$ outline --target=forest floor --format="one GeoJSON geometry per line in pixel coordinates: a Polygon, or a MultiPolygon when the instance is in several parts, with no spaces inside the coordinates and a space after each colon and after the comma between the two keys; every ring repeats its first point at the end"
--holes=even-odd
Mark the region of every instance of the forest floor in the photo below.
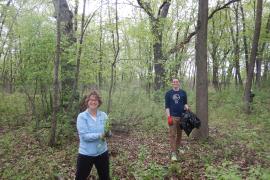
{"type": "MultiPolygon", "coordinates": [[[[198,141],[186,136],[183,131],[183,136],[182,145],[180,151],[180,160],[175,163],[170,162],[168,134],[168,128],[165,121],[161,119],[158,124],[162,124],[158,129],[143,129],[142,126],[133,128],[127,132],[113,132],[113,136],[108,141],[110,153],[110,160],[112,179],[130,180],[135,179],[231,179],[270,179],[270,112],[270,93],[266,92],[257,96],[252,115],[247,115],[241,110],[239,102],[238,96],[228,94],[214,95],[210,94],[209,123],[209,139],[198,141]]],[[[3,121],[0,127],[0,179],[74,179],[76,168],[76,161],[79,143],[75,127],[68,127],[63,126],[62,130],[58,133],[60,140],[57,147],[52,148],[47,145],[49,130],[48,128],[42,128],[35,130],[33,122],[29,121],[19,125],[9,124],[3,121]]],[[[91,179],[95,179],[97,170],[93,169],[92,175],[91,179]]],[[[145,119],[137,120],[137,122],[141,122],[144,126],[145,119]]],[[[18,121],[15,117],[7,122],[18,121]]],[[[17,118],[29,118],[17,116],[17,118]]]]}
{"type": "MultiPolygon", "coordinates": [[[[135,131],[128,133],[116,133],[109,141],[112,176],[116,179],[205,179],[215,177],[215,172],[227,179],[235,177],[240,177],[245,179],[252,176],[255,178],[269,172],[260,172],[261,168],[265,168],[270,166],[270,161],[264,158],[264,153],[258,153],[247,145],[239,141],[230,141],[230,135],[223,133],[216,128],[210,128],[210,136],[208,140],[204,141],[196,141],[184,135],[180,152],[180,161],[172,164],[169,160],[169,148],[167,131],[159,132],[148,134],[144,132],[135,131]]],[[[61,147],[53,149],[41,143],[26,129],[22,127],[9,130],[0,129],[0,138],[5,139],[10,138],[10,144],[4,144],[8,149],[1,150],[0,169],[2,179],[10,179],[6,177],[13,179],[50,179],[54,177],[63,177],[66,179],[74,179],[77,147],[78,141],[75,139],[61,147]]],[[[92,179],[94,179],[96,173],[94,168],[92,179]]]]}

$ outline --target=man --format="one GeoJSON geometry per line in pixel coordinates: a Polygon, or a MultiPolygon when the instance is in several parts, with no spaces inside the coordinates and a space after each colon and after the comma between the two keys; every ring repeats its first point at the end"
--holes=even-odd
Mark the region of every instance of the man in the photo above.
{"type": "Polygon", "coordinates": [[[172,89],[167,92],[165,96],[165,108],[166,114],[168,118],[169,132],[169,138],[171,149],[171,160],[173,161],[177,161],[177,150],[179,149],[181,141],[182,135],[182,131],[180,127],[181,116],[184,111],[185,110],[189,110],[189,108],[187,104],[187,96],[185,91],[180,88],[180,83],[178,79],[173,77],[172,82],[172,89]]]}

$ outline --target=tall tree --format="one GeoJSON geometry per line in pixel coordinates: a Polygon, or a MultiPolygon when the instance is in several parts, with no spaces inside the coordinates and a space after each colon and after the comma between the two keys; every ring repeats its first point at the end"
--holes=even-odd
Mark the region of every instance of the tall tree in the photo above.
{"type": "Polygon", "coordinates": [[[208,0],[199,0],[198,20],[197,23],[197,34],[195,46],[196,51],[195,55],[196,61],[196,66],[197,70],[196,75],[196,112],[198,116],[201,120],[201,127],[196,131],[195,131],[193,136],[196,138],[201,138],[199,139],[207,138],[209,134],[208,119],[208,84],[207,61],[207,35],[208,13],[208,0]]]}
{"type": "Polygon", "coordinates": [[[252,47],[249,62],[248,74],[245,86],[244,96],[245,112],[249,114],[251,111],[250,105],[251,99],[251,94],[252,80],[254,75],[254,71],[255,61],[257,54],[258,46],[260,35],[261,25],[262,13],[263,9],[262,4],[263,4],[262,0],[257,0],[256,16],[254,33],[253,36],[252,47]]]}
{"type": "MultiPolygon", "coordinates": [[[[259,87],[261,83],[261,74],[262,66],[261,68],[262,62],[262,58],[264,54],[264,51],[266,47],[267,43],[267,41],[264,41],[262,44],[260,49],[259,50],[258,56],[260,57],[256,58],[256,85],[259,87]]],[[[265,29],[265,34],[268,35],[270,31],[270,13],[267,20],[267,23],[265,29]]],[[[267,65],[263,67],[266,69],[267,67],[267,65]]]]}
{"type": "Polygon", "coordinates": [[[76,42],[76,39],[74,34],[73,23],[72,18],[73,20],[73,14],[71,10],[69,8],[68,4],[66,0],[61,0],[58,4],[58,0],[54,0],[53,2],[56,14],[60,13],[60,14],[59,18],[61,23],[59,24],[61,25],[60,29],[63,36],[62,40],[66,40],[62,43],[66,45],[62,48],[62,55],[66,55],[61,59],[61,88],[62,86],[61,93],[61,100],[62,106],[66,109],[67,109],[73,106],[73,102],[70,102],[73,100],[72,91],[74,85],[75,77],[76,67],[75,63],[69,61],[67,53],[68,53],[67,49],[76,42]]]}
{"type": "Polygon", "coordinates": [[[79,0],[75,0],[74,15],[74,31],[77,32],[78,28],[78,12],[79,4],[79,0]]]}
{"type": "MultiPolygon", "coordinates": [[[[269,64],[269,60],[265,58],[264,62],[264,66],[263,79],[265,82],[267,80],[268,68],[269,64]]],[[[270,14],[269,14],[266,27],[267,34],[269,34],[270,30],[270,14]]]]}
{"type": "Polygon", "coordinates": [[[248,45],[246,31],[246,27],[245,16],[243,6],[242,1],[240,1],[240,5],[241,15],[242,19],[241,17],[242,23],[243,39],[244,46],[245,58],[246,73],[248,76],[248,52],[249,54],[248,49],[248,45]]]}
{"type": "Polygon", "coordinates": [[[5,4],[7,5],[2,5],[3,10],[0,12],[0,38],[2,36],[2,32],[5,22],[7,15],[7,10],[10,5],[12,1],[13,0],[7,0],[9,1],[5,4]]]}
{"type": "Polygon", "coordinates": [[[100,31],[99,36],[99,60],[98,64],[99,62],[98,77],[98,86],[100,90],[102,86],[102,79],[103,79],[102,75],[102,71],[103,65],[102,66],[103,56],[103,29],[102,25],[103,17],[102,19],[103,15],[103,0],[101,0],[100,5],[99,24],[99,33],[100,31]]]}
{"type": "MultiPolygon", "coordinates": [[[[109,90],[108,101],[107,109],[107,113],[110,113],[111,109],[112,99],[112,92],[113,86],[115,82],[115,76],[116,72],[115,71],[116,65],[118,58],[120,49],[119,40],[119,35],[118,18],[118,0],[116,0],[115,3],[115,33],[113,30],[111,31],[112,35],[113,45],[114,58],[112,63],[111,64],[111,77],[109,90]]],[[[110,9],[109,11],[109,17],[110,15],[110,9]]]]}
{"type": "Polygon", "coordinates": [[[233,61],[234,59],[233,63],[235,70],[235,85],[242,85],[242,80],[240,72],[240,54],[239,37],[239,3],[236,3],[234,7],[235,21],[235,35],[234,32],[234,27],[232,26],[230,26],[231,36],[233,44],[234,54],[233,61]]]}
{"type": "Polygon", "coordinates": [[[224,40],[224,34],[226,33],[226,29],[227,23],[223,22],[226,20],[223,15],[221,11],[219,14],[219,17],[215,18],[212,18],[211,23],[209,27],[208,33],[209,45],[208,43],[209,49],[209,53],[211,57],[212,63],[212,83],[215,89],[218,90],[219,90],[220,86],[219,88],[219,70],[221,62],[224,57],[221,57],[223,53],[226,59],[227,53],[226,48],[224,49],[222,48],[222,44],[224,40]]]}
{"type": "MultiPolygon", "coordinates": [[[[83,12],[82,14],[80,34],[78,45],[78,49],[76,59],[76,65],[75,78],[73,87],[72,96],[72,103],[73,101],[77,101],[79,100],[79,96],[77,91],[78,87],[79,74],[80,70],[80,64],[82,51],[82,47],[84,36],[85,30],[85,14],[86,4],[86,0],[84,0],[83,3],[83,12]]],[[[77,104],[76,102],[75,104],[77,104]]]]}
{"type": "MultiPolygon", "coordinates": [[[[61,47],[61,37],[60,22],[61,24],[60,17],[60,11],[57,11],[57,28],[56,47],[54,65],[54,71],[53,90],[53,108],[51,125],[50,138],[49,142],[49,146],[54,146],[56,142],[56,136],[57,118],[57,114],[59,110],[59,70],[61,47]]],[[[58,6],[60,6],[60,4],[61,0],[58,0],[58,6]]]]}
{"type": "Polygon", "coordinates": [[[154,54],[154,68],[155,72],[154,85],[155,90],[158,90],[164,87],[165,83],[165,70],[164,66],[165,60],[166,59],[164,56],[162,44],[163,38],[163,33],[165,20],[168,14],[169,8],[171,4],[171,0],[163,0],[163,1],[162,5],[158,8],[158,12],[156,16],[155,15],[153,9],[151,7],[149,2],[146,2],[142,0],[137,0],[138,3],[142,9],[146,12],[149,17],[151,26],[152,33],[154,40],[153,46],[154,54]]]}

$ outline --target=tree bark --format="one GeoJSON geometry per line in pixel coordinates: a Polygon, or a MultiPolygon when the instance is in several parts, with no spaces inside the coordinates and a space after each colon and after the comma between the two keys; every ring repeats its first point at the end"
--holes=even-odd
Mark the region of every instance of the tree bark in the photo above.
{"type": "Polygon", "coordinates": [[[245,20],[245,16],[243,8],[242,1],[240,1],[240,6],[242,21],[242,26],[243,30],[242,28],[243,34],[243,41],[244,45],[245,59],[246,71],[246,75],[248,75],[248,57],[249,59],[248,52],[249,54],[248,49],[248,45],[246,33],[246,27],[245,20]]]}
{"type": "MultiPolygon", "coordinates": [[[[264,65],[263,80],[266,81],[267,79],[268,70],[269,64],[269,59],[270,58],[264,60],[264,65]]],[[[267,35],[270,31],[270,14],[269,14],[267,22],[266,29],[267,35]]]]}
{"type": "Polygon", "coordinates": [[[268,66],[269,68],[269,61],[270,60],[266,59],[264,61],[264,66],[263,79],[265,81],[267,81],[268,77],[269,70],[268,66]]]}
{"type": "Polygon", "coordinates": [[[197,34],[195,46],[196,52],[196,66],[197,70],[196,77],[196,111],[197,115],[201,121],[201,127],[197,130],[194,132],[193,137],[200,139],[208,138],[209,134],[208,119],[208,84],[207,61],[207,35],[208,13],[208,0],[199,0],[199,7],[198,18],[197,27],[199,27],[199,29],[197,29],[197,34]]]}
{"type": "MultiPolygon", "coordinates": [[[[258,55],[259,53],[259,56],[256,60],[256,83],[257,87],[260,87],[261,83],[261,78],[262,80],[261,73],[262,67],[261,69],[262,61],[263,57],[265,48],[267,44],[265,41],[264,41],[260,49],[258,55]]],[[[265,30],[265,33],[268,35],[270,31],[270,14],[269,14],[265,30]]],[[[264,65],[264,69],[267,69],[268,68],[267,64],[265,67],[264,65]]]]}
{"type": "Polygon", "coordinates": [[[103,78],[102,74],[103,64],[102,65],[103,59],[103,32],[102,23],[102,19],[103,13],[102,15],[103,0],[101,0],[100,11],[100,16],[99,29],[100,33],[99,40],[99,63],[98,78],[98,86],[100,90],[102,88],[103,78]]]}
{"type": "Polygon", "coordinates": [[[6,18],[6,14],[7,10],[10,5],[12,0],[8,0],[8,1],[5,6],[2,6],[3,10],[3,11],[0,16],[1,23],[0,28],[0,37],[2,37],[2,32],[5,22],[6,18]]]}
{"type": "Polygon", "coordinates": [[[77,32],[78,26],[78,14],[79,0],[75,0],[74,16],[74,31],[77,32]]]}
{"type": "MultiPolygon", "coordinates": [[[[50,137],[49,142],[49,146],[53,147],[56,143],[56,137],[57,119],[57,115],[59,111],[59,67],[60,63],[61,43],[61,30],[60,25],[61,21],[60,16],[61,15],[60,11],[57,11],[57,28],[56,47],[56,51],[54,63],[54,71],[53,90],[53,108],[51,126],[50,137]]],[[[58,7],[60,6],[61,0],[58,0],[58,7]]]]}
{"type": "Polygon", "coordinates": [[[107,109],[107,113],[109,114],[111,110],[112,100],[112,93],[113,85],[115,84],[116,64],[117,62],[120,49],[119,40],[119,36],[118,19],[118,0],[116,0],[115,5],[115,29],[116,33],[115,35],[112,29],[112,33],[113,47],[114,55],[114,59],[111,65],[111,80],[109,89],[109,93],[107,109]],[[115,36],[116,34],[116,38],[115,36]]]}
{"type": "Polygon", "coordinates": [[[212,81],[213,86],[217,91],[219,88],[219,78],[218,74],[219,68],[219,61],[218,54],[219,46],[224,29],[224,26],[222,29],[220,26],[218,32],[217,30],[216,23],[216,19],[212,19],[212,23],[211,32],[210,30],[211,35],[209,38],[209,43],[210,41],[209,48],[209,49],[213,64],[212,77],[213,78],[212,81]],[[218,35],[218,39],[216,38],[218,35]]]}
{"type": "Polygon", "coordinates": [[[234,55],[235,71],[236,69],[235,74],[236,72],[235,77],[235,82],[236,86],[244,84],[242,82],[242,80],[240,72],[240,62],[239,64],[240,59],[240,55],[239,38],[239,7],[238,9],[239,4],[237,3],[236,2],[235,11],[235,18],[236,30],[234,45],[235,45],[234,48],[234,55]]]}
{"type": "MultiPolygon", "coordinates": [[[[73,87],[72,100],[72,104],[73,102],[74,101],[79,102],[78,84],[79,79],[80,65],[82,50],[82,46],[84,38],[85,19],[85,12],[86,0],[84,0],[83,3],[83,11],[81,23],[81,29],[79,41],[77,54],[76,61],[76,65],[75,78],[73,87]]],[[[75,104],[77,104],[76,102],[75,104]]]]}
{"type": "MultiPolygon", "coordinates": [[[[68,4],[66,0],[61,0],[58,4],[58,0],[53,0],[53,2],[55,10],[55,14],[59,13],[60,27],[61,32],[63,36],[62,40],[66,39],[68,43],[65,43],[65,47],[61,48],[63,52],[60,53],[64,54],[68,52],[63,49],[66,49],[76,42],[76,38],[75,38],[72,19],[73,19],[73,14],[69,8],[68,4]]],[[[62,86],[61,93],[61,101],[62,107],[66,110],[70,109],[73,105],[72,99],[73,95],[73,89],[75,78],[76,67],[75,63],[70,63],[68,59],[67,58],[63,58],[62,60],[61,58],[61,88],[62,86]]]]}
{"type": "Polygon", "coordinates": [[[258,46],[260,35],[261,26],[262,12],[262,0],[257,0],[256,17],[255,24],[255,28],[253,37],[251,53],[249,63],[249,68],[248,75],[245,86],[244,97],[245,111],[247,114],[251,113],[251,109],[250,105],[251,99],[250,95],[251,95],[252,80],[254,75],[254,71],[255,61],[257,53],[258,46]]]}

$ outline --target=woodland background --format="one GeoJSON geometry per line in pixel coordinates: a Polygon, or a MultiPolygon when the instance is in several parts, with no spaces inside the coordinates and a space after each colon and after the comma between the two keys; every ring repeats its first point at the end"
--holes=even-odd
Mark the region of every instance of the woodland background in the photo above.
{"type": "MultiPolygon", "coordinates": [[[[270,83],[269,78],[270,56],[270,2],[266,0],[199,0],[125,0],[0,0],[0,179],[73,179],[75,174],[78,139],[75,125],[81,98],[92,89],[100,90],[104,102],[100,109],[109,114],[114,136],[108,140],[111,160],[111,174],[113,179],[270,179],[270,83]],[[187,92],[189,105],[202,121],[201,128],[194,131],[190,137],[184,136],[183,145],[181,149],[181,160],[176,163],[169,163],[168,129],[164,109],[164,93],[171,88],[170,81],[172,77],[180,78],[182,88],[187,92]]],[[[95,170],[90,177],[95,180],[95,170]]]]}

